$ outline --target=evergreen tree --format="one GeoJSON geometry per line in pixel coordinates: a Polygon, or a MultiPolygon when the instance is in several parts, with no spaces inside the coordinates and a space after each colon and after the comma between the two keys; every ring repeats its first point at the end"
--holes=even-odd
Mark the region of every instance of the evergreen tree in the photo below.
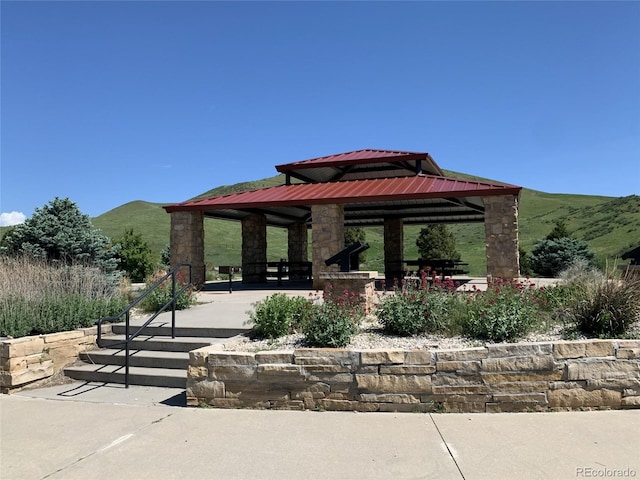
{"type": "Polygon", "coordinates": [[[565,221],[561,219],[555,221],[554,229],[553,227],[552,231],[546,237],[547,240],[556,240],[560,238],[567,238],[572,237],[567,229],[565,221]]]}
{"type": "Polygon", "coordinates": [[[537,242],[533,249],[530,262],[533,270],[536,274],[545,277],[557,277],[560,273],[568,268],[577,260],[582,259],[592,266],[595,257],[594,253],[590,251],[586,242],[568,237],[563,237],[555,240],[544,239],[537,242]]]}
{"type": "Polygon", "coordinates": [[[170,245],[166,245],[164,249],[162,250],[160,254],[161,260],[161,266],[169,268],[170,266],[170,261],[171,257],[170,252],[170,245]]]}
{"type": "Polygon", "coordinates": [[[0,254],[6,254],[10,251],[11,241],[11,237],[16,226],[9,226],[3,231],[5,232],[0,231],[0,235],[3,235],[0,239],[0,254]]]}
{"type": "Polygon", "coordinates": [[[431,260],[436,260],[444,259],[458,261],[460,260],[460,255],[456,248],[455,241],[455,237],[444,224],[432,224],[422,228],[416,242],[421,258],[431,260]]]}
{"type": "Polygon", "coordinates": [[[555,223],[554,227],[551,231],[545,238],[540,240],[534,245],[528,265],[535,274],[545,277],[556,277],[563,271],[567,269],[574,263],[579,260],[585,261],[592,266],[595,257],[594,253],[590,251],[586,242],[573,238],[568,231],[564,220],[558,219],[555,223]]]}
{"type": "Polygon", "coordinates": [[[519,255],[520,271],[521,275],[532,275],[534,272],[531,263],[531,258],[527,251],[526,251],[521,247],[519,247],[519,255]]]}
{"type": "Polygon", "coordinates": [[[18,225],[3,238],[2,247],[2,253],[11,255],[25,254],[43,258],[48,260],[69,263],[77,262],[90,264],[100,267],[106,272],[115,272],[118,264],[115,254],[117,249],[110,245],[109,239],[98,230],[92,226],[89,216],[82,213],[76,204],[67,198],[63,199],[57,197],[43,207],[36,209],[33,215],[22,224],[18,225]]]}
{"type": "MultiPolygon", "coordinates": [[[[349,227],[344,229],[344,242],[345,248],[356,242],[366,243],[366,232],[363,228],[357,227],[349,227]]],[[[366,262],[366,251],[358,253],[352,256],[351,261],[351,268],[357,270],[360,264],[366,262]]]]}

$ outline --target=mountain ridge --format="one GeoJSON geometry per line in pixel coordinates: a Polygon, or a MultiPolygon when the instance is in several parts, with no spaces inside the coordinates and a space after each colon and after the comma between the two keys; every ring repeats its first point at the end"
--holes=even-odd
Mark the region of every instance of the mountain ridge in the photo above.
{"type": "MultiPolygon", "coordinates": [[[[558,220],[564,221],[572,235],[587,242],[602,265],[640,244],[640,196],[613,197],[575,194],[549,193],[523,188],[520,198],[519,216],[520,244],[525,251],[530,251],[536,241],[546,236],[558,220]]],[[[172,203],[155,203],[137,200],[126,203],[92,219],[93,224],[112,239],[122,236],[125,229],[130,228],[142,234],[153,250],[160,252],[169,242],[170,217],[161,207],[172,203]]],[[[205,222],[205,260],[209,267],[228,264],[239,264],[241,239],[240,222],[210,219],[205,222]]],[[[456,236],[458,249],[473,275],[483,275],[486,264],[484,249],[484,229],[482,224],[458,224],[449,226],[456,236]]],[[[272,177],[216,187],[191,198],[197,199],[284,184],[284,174],[272,177]]],[[[383,271],[382,229],[378,227],[366,228],[370,248],[367,254],[367,261],[360,268],[383,271]]],[[[286,230],[269,226],[267,235],[268,247],[268,259],[279,259],[287,256],[287,239],[286,230]]],[[[411,258],[419,256],[414,242],[422,226],[405,226],[405,257],[411,258]]],[[[456,172],[445,171],[447,175],[458,177],[492,182],[492,180],[456,172]]]]}

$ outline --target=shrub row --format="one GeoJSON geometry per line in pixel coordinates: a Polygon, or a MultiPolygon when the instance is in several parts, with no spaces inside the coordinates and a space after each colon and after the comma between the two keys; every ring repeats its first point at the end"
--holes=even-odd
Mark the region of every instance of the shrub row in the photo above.
{"type": "MultiPolygon", "coordinates": [[[[628,330],[640,317],[640,280],[628,279],[622,280],[589,268],[585,263],[570,269],[563,277],[564,282],[554,287],[538,288],[527,282],[495,281],[484,291],[455,292],[455,285],[443,284],[425,279],[415,284],[404,283],[389,291],[381,293],[376,314],[387,334],[406,336],[425,334],[459,335],[474,339],[493,342],[516,341],[532,332],[544,332],[554,325],[561,325],[567,338],[582,335],[590,337],[610,338],[632,335],[628,330]]],[[[288,297],[283,294],[276,294],[257,304],[250,317],[256,335],[263,338],[275,338],[294,332],[302,332],[308,346],[341,347],[349,344],[352,336],[357,332],[364,314],[353,294],[346,292],[342,297],[325,295],[323,302],[319,304],[300,297],[288,297]]]]}
{"type": "MultiPolygon", "coordinates": [[[[171,299],[173,295],[172,283],[170,279],[166,279],[156,288],[143,299],[140,305],[145,312],[155,313],[165,306],[171,299]]],[[[176,310],[180,310],[187,309],[196,304],[195,289],[191,286],[176,297],[175,306],[176,310]]],[[[167,272],[159,269],[146,280],[146,286],[149,288],[158,282],[167,272]]],[[[183,272],[178,272],[176,277],[175,288],[176,293],[180,291],[184,286],[188,284],[188,279],[184,276],[183,272]]]]}
{"type": "Polygon", "coordinates": [[[254,310],[250,312],[249,323],[253,325],[253,332],[257,337],[273,339],[292,333],[299,332],[303,333],[306,342],[309,346],[322,347],[343,347],[349,344],[352,336],[357,332],[364,314],[364,310],[358,297],[349,292],[345,292],[339,297],[326,292],[321,303],[299,296],[289,297],[282,293],[277,293],[255,304],[254,310]]]}

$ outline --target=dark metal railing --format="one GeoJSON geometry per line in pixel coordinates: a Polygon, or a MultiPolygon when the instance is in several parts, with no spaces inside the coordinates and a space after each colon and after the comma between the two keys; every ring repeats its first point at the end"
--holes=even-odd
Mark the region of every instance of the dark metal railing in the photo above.
{"type": "Polygon", "coordinates": [[[97,343],[98,347],[103,348],[102,339],[102,322],[108,322],[113,323],[119,321],[124,315],[125,319],[125,340],[121,342],[112,343],[111,346],[125,345],[125,387],[129,388],[130,350],[130,343],[154,320],[170,306],[172,313],[171,337],[175,339],[175,312],[176,300],[183,292],[192,287],[192,265],[184,263],[178,265],[158,280],[141,295],[137,298],[117,315],[100,319],[97,324],[97,343]],[[171,279],[171,299],[167,302],[131,334],[129,335],[131,310],[154,291],[162,286],[170,277],[171,279]],[[188,268],[188,282],[184,284],[180,290],[176,292],[176,276],[178,272],[184,268],[188,268]]]}

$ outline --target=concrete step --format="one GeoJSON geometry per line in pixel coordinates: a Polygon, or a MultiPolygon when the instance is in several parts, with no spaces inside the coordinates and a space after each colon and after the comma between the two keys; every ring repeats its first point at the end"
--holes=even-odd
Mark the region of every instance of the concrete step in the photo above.
{"type": "MultiPolygon", "coordinates": [[[[188,352],[195,349],[215,344],[221,344],[229,341],[229,338],[182,337],[173,338],[165,336],[156,336],[140,335],[130,342],[130,350],[137,350],[165,351],[180,352],[188,352]]],[[[102,337],[102,348],[123,348],[125,339],[125,335],[110,335],[102,337]]]]}
{"type": "MultiPolygon", "coordinates": [[[[189,354],[186,352],[162,351],[132,350],[130,353],[130,366],[187,370],[189,363],[189,354]]],[[[80,359],[89,364],[116,365],[122,366],[125,365],[125,351],[118,349],[103,349],[99,350],[86,351],[80,353],[80,359]]]]}
{"type": "MultiPolygon", "coordinates": [[[[194,337],[217,338],[227,338],[246,333],[251,329],[250,327],[232,328],[220,327],[222,328],[214,327],[176,326],[176,337],[194,337]]],[[[171,324],[163,321],[159,324],[153,323],[146,327],[142,333],[149,336],[164,336],[171,337],[171,324]]],[[[126,329],[124,323],[112,324],[113,333],[116,334],[124,335],[126,329]]],[[[134,333],[137,329],[139,325],[130,325],[130,333],[134,333]]]]}
{"type": "MultiPolygon", "coordinates": [[[[132,385],[155,386],[174,388],[186,388],[187,373],[186,369],[184,370],[157,368],[137,367],[130,367],[129,382],[132,385]]],[[[83,364],[64,368],[65,375],[73,379],[91,382],[116,383],[125,384],[125,370],[124,366],[111,365],[100,365],[83,364]]]]}
{"type": "MultiPolygon", "coordinates": [[[[140,335],[130,342],[130,374],[129,383],[135,385],[156,386],[180,388],[186,388],[186,380],[189,361],[189,351],[212,345],[228,343],[236,336],[247,331],[247,329],[186,327],[176,328],[176,338],[171,338],[171,327],[163,321],[145,328],[144,335],[140,335]]],[[[80,359],[87,363],[66,368],[65,373],[68,377],[89,382],[116,383],[125,383],[124,367],[125,361],[124,340],[125,324],[113,324],[112,329],[117,334],[102,336],[101,349],[81,353],[80,359]]],[[[130,333],[135,332],[135,326],[130,326],[130,333]]]]}

